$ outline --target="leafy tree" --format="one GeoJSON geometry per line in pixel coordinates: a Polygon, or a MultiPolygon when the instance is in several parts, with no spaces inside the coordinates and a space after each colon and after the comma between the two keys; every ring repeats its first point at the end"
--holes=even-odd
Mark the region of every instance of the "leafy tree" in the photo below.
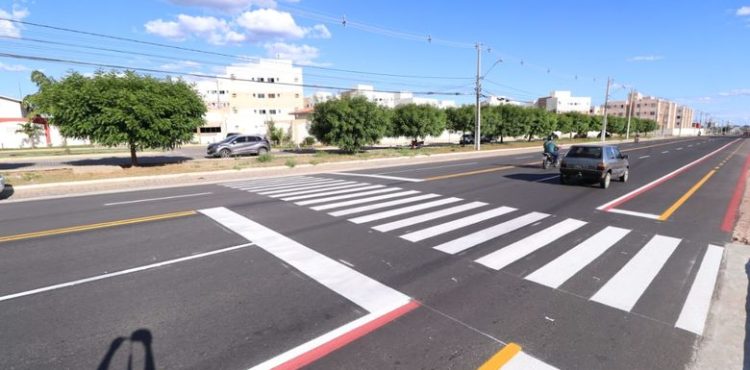
{"type": "Polygon", "coordinates": [[[363,97],[343,97],[316,104],[313,114],[310,133],[323,143],[336,145],[341,149],[348,152],[357,152],[364,146],[373,144],[380,140],[387,131],[389,124],[389,112],[363,97]]]}
{"type": "Polygon", "coordinates": [[[580,136],[584,136],[588,133],[590,125],[590,116],[582,114],[577,112],[573,112],[568,115],[572,118],[571,129],[571,133],[574,132],[580,136]]]}
{"type": "Polygon", "coordinates": [[[23,134],[27,136],[28,140],[31,144],[32,148],[36,148],[36,141],[40,135],[42,128],[32,121],[34,120],[30,120],[26,122],[18,124],[19,128],[14,132],[23,134]]]}
{"type": "Polygon", "coordinates": [[[202,125],[206,109],[201,99],[189,84],[181,80],[167,79],[163,80],[129,71],[123,73],[98,71],[90,78],[75,72],[69,74],[59,81],[48,78],[36,70],[31,76],[40,90],[26,99],[36,111],[48,117],[51,124],[58,126],[63,136],[84,139],[106,146],[126,145],[130,148],[132,166],[138,166],[136,151],[148,148],[170,150],[192,139],[194,132],[202,125]]]}
{"type": "Polygon", "coordinates": [[[291,140],[291,136],[284,132],[284,130],[280,127],[276,127],[275,122],[271,120],[267,122],[267,135],[271,141],[275,145],[280,145],[291,140]]]}
{"type": "Polygon", "coordinates": [[[403,136],[411,138],[416,141],[429,135],[437,136],[441,134],[445,128],[446,124],[446,115],[444,111],[438,108],[428,105],[407,104],[399,106],[394,109],[391,124],[391,132],[393,136],[403,136]]]}
{"type": "Polygon", "coordinates": [[[498,106],[489,106],[487,107],[482,107],[481,112],[481,134],[484,136],[496,137],[501,135],[503,121],[502,120],[502,114],[498,106]]]}
{"type": "Polygon", "coordinates": [[[445,110],[446,118],[446,128],[451,131],[456,132],[462,132],[463,135],[468,131],[473,132],[475,127],[475,107],[467,105],[456,108],[449,108],[445,110]]]}
{"type": "Polygon", "coordinates": [[[588,131],[599,131],[600,133],[602,126],[602,116],[595,115],[591,115],[590,117],[589,115],[588,131]]]}
{"type": "Polygon", "coordinates": [[[624,117],[614,116],[608,116],[607,119],[607,128],[606,128],[609,133],[624,134],[626,124],[626,120],[624,117]]]}
{"type": "Polygon", "coordinates": [[[647,133],[655,131],[658,127],[658,125],[656,121],[648,119],[644,119],[640,121],[642,122],[639,126],[639,130],[645,133],[647,133]]]}
{"type": "Polygon", "coordinates": [[[558,115],[557,124],[557,130],[561,131],[562,134],[569,133],[571,139],[573,136],[573,130],[574,118],[571,113],[564,113],[558,115]]]}
{"type": "Polygon", "coordinates": [[[528,130],[528,141],[531,141],[534,136],[539,135],[546,135],[555,130],[557,118],[555,113],[549,112],[543,109],[535,108],[528,108],[530,111],[530,118],[528,130]]]}

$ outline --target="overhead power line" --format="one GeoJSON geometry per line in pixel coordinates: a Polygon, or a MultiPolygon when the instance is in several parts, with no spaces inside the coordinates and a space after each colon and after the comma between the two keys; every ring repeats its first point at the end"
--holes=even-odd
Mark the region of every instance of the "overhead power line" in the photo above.
{"type": "MultiPolygon", "coordinates": [[[[7,18],[0,17],[0,21],[5,21],[30,26],[97,37],[146,45],[166,48],[183,51],[223,57],[251,62],[256,62],[263,58],[253,58],[244,56],[184,47],[124,37],[105,34],[62,27],[7,18]]],[[[472,80],[472,77],[445,76],[416,75],[375,72],[309,65],[293,63],[294,66],[308,68],[348,73],[379,76],[405,78],[428,79],[472,80]]]]}
{"type": "MultiPolygon", "coordinates": [[[[238,81],[260,84],[276,85],[314,88],[344,91],[352,89],[348,87],[333,86],[313,84],[295,83],[273,82],[264,82],[228,76],[222,76],[197,73],[191,73],[162,70],[153,68],[133,67],[112,64],[78,61],[75,60],[16,54],[10,53],[0,53],[0,57],[45,62],[87,66],[123,70],[128,70],[169,75],[188,76],[198,78],[218,79],[238,81]]],[[[449,96],[471,95],[467,93],[457,92],[421,91],[414,91],[413,94],[420,95],[441,95],[449,96]]],[[[391,90],[377,90],[373,89],[368,91],[387,93],[399,93],[403,91],[391,90]]]]}

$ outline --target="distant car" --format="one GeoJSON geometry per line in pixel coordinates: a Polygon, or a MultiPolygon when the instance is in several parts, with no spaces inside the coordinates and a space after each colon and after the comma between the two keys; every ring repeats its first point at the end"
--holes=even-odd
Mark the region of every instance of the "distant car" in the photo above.
{"type": "Polygon", "coordinates": [[[215,157],[220,157],[224,158],[237,155],[256,154],[261,155],[269,152],[271,148],[271,144],[266,138],[255,135],[240,135],[238,136],[231,136],[219,142],[208,145],[207,150],[207,155],[215,157]]]}
{"type": "Polygon", "coordinates": [[[629,166],[628,155],[621,153],[618,147],[613,145],[601,144],[587,144],[585,145],[574,145],[570,148],[561,162],[560,167],[560,183],[566,184],[575,179],[591,182],[598,182],[601,188],[608,188],[612,177],[618,178],[622,182],[627,182],[629,175],[629,166]]]}
{"type": "MultiPolygon", "coordinates": [[[[474,144],[475,140],[474,139],[474,134],[466,134],[461,137],[461,138],[459,142],[461,145],[474,144]]],[[[491,136],[483,135],[480,140],[480,143],[491,143],[493,139],[491,136]]]]}

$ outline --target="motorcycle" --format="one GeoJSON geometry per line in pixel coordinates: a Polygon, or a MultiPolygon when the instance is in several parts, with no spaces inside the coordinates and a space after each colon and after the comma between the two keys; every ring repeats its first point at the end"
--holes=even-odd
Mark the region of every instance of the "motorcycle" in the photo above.
{"type": "Polygon", "coordinates": [[[550,165],[554,166],[555,168],[559,167],[560,159],[559,155],[558,158],[555,162],[551,153],[545,153],[547,152],[543,153],[542,168],[546,170],[547,169],[548,169],[550,165]]]}

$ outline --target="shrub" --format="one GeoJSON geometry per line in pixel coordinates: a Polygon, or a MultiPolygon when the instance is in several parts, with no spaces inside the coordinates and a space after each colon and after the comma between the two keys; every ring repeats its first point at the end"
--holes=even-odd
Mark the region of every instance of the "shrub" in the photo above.
{"type": "Polygon", "coordinates": [[[258,162],[263,163],[269,162],[273,160],[273,156],[271,154],[265,153],[258,156],[257,159],[258,162]]]}
{"type": "Polygon", "coordinates": [[[297,164],[295,159],[291,158],[290,158],[286,160],[285,165],[289,167],[290,168],[294,168],[296,165],[297,164]]]}

